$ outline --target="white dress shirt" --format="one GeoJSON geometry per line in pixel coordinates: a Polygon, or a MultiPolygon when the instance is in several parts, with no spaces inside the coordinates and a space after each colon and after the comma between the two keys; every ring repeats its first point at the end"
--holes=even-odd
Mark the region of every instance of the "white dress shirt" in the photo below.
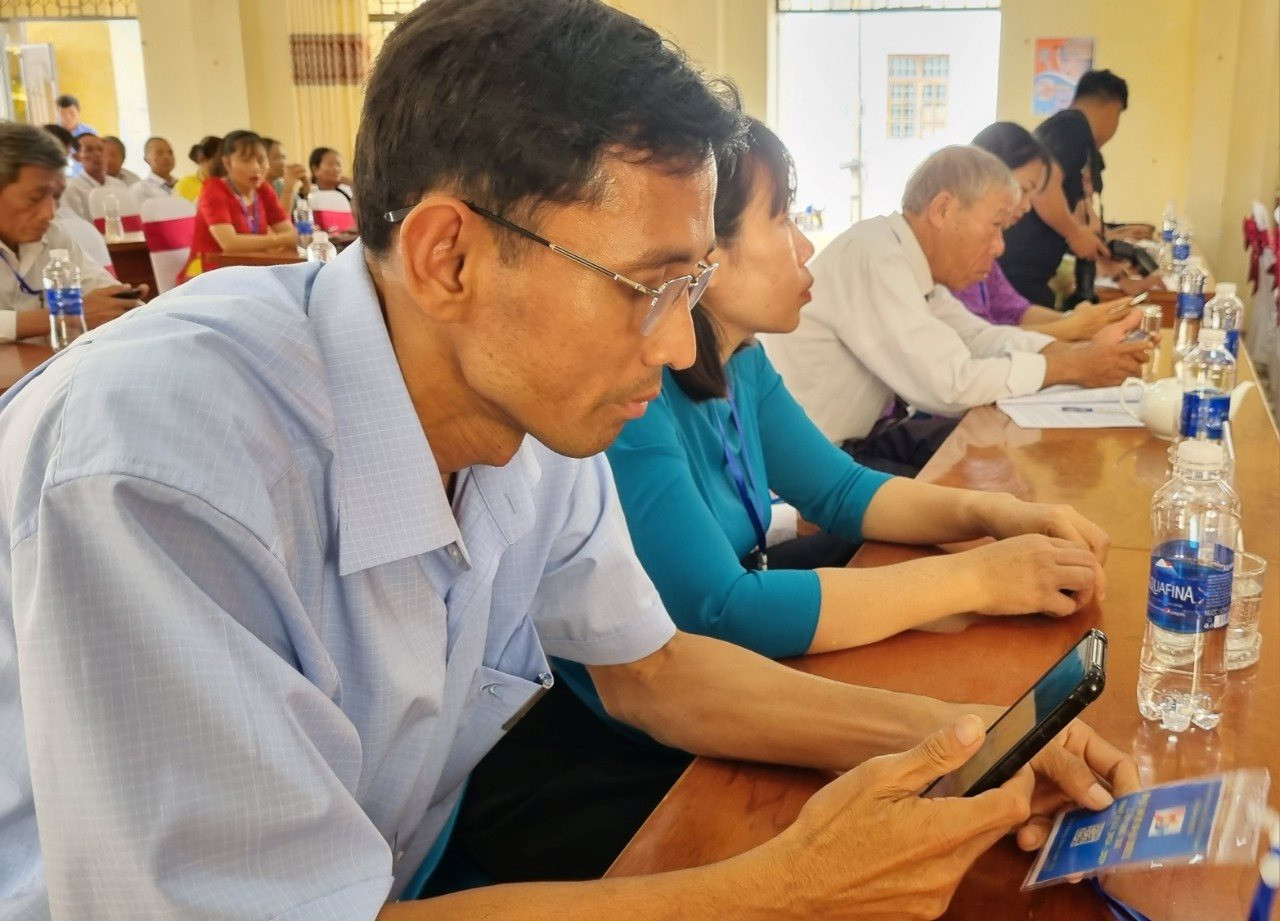
{"type": "Polygon", "coordinates": [[[125,183],[127,186],[132,187],[136,185],[140,182],[142,177],[132,171],[122,167],[116,178],[125,183]]]}
{"type": "Polygon", "coordinates": [[[1042,387],[1047,363],[1040,353],[1054,338],[1008,326],[995,326],[973,315],[944,287],[935,283],[927,260],[911,228],[900,213],[861,221],[835,239],[813,262],[813,301],[802,313],[799,328],[791,334],[761,336],[770,357],[792,393],[818,427],[833,443],[867,436],[896,394],[917,409],[934,414],[956,415],[1007,396],[1031,393],[1042,387]]]}
{"type": "Polygon", "coordinates": [[[49,252],[53,249],[67,249],[70,260],[81,269],[82,290],[87,293],[118,282],[100,265],[83,250],[58,222],[54,221],[41,241],[19,245],[17,253],[0,241],[0,258],[6,265],[0,269],[0,342],[10,342],[16,339],[17,311],[44,309],[42,275],[49,261],[49,252]]]}
{"type": "Polygon", "coordinates": [[[103,183],[98,182],[86,173],[82,173],[69,179],[63,197],[63,202],[88,222],[94,220],[89,205],[89,196],[94,189],[105,187],[128,190],[128,186],[119,179],[107,175],[103,183]]]}
{"type": "Polygon", "coordinates": [[[153,173],[149,173],[145,178],[131,187],[132,194],[140,207],[144,201],[154,198],[165,198],[172,197],[175,193],[174,188],[177,180],[173,180],[168,183],[153,173]]]}

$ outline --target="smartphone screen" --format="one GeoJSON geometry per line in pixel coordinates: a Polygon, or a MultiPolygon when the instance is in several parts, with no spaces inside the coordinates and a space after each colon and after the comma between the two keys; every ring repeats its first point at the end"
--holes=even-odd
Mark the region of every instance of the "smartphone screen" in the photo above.
{"type": "MultiPolygon", "coordinates": [[[[983,745],[969,761],[957,770],[941,778],[922,794],[929,797],[963,796],[1053,714],[1077,696],[1079,705],[1072,708],[1076,714],[1101,690],[1102,679],[1100,671],[1105,641],[1101,635],[1091,631],[988,729],[983,745]],[[1096,678],[1096,688],[1089,682],[1096,678]]],[[[1027,751],[1026,761],[1037,752],[1027,751]]]]}

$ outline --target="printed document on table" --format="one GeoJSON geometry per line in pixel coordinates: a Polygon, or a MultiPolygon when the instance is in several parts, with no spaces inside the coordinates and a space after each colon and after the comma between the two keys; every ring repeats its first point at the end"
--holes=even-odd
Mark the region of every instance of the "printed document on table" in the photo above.
{"type": "Polygon", "coordinates": [[[1059,428],[1074,429],[1105,428],[1141,428],[1142,424],[1126,413],[1119,404],[1119,387],[1085,388],[1069,385],[1058,385],[1032,394],[998,400],[996,405],[1020,427],[1031,429],[1059,428]]]}

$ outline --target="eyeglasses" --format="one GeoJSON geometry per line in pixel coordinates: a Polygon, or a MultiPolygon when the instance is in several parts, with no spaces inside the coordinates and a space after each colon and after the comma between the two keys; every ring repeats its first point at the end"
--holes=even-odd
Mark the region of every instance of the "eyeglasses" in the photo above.
{"type": "MultiPolygon", "coordinates": [[[[603,266],[575,252],[550,241],[535,233],[471,202],[463,201],[465,205],[477,214],[565,257],[584,267],[606,276],[638,293],[646,295],[651,299],[641,326],[641,335],[650,335],[671,308],[687,295],[687,309],[692,310],[704,293],[711,278],[719,264],[698,261],[698,274],[687,274],[664,282],[656,288],[651,288],[603,266]]],[[[391,223],[400,223],[413,210],[413,206],[385,213],[384,219],[391,223]]]]}

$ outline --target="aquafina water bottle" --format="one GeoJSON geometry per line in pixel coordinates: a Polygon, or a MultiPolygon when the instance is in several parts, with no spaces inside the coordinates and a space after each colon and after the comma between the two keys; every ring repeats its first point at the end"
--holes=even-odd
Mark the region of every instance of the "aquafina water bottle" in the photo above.
{"type": "Polygon", "coordinates": [[[1239,528],[1239,499],[1221,479],[1222,446],[1208,441],[1186,440],[1179,445],[1173,478],[1153,495],[1151,519],[1154,538],[1149,575],[1146,631],[1141,652],[1137,697],[1140,714],[1170,732],[1181,732],[1193,725],[1209,731],[1219,724],[1226,681],[1225,648],[1232,593],[1234,552],[1239,528]]]}
{"type": "Polygon", "coordinates": [[[66,249],[52,249],[49,254],[50,260],[43,273],[43,288],[50,321],[50,345],[55,351],[63,349],[87,330],[84,314],[80,269],[71,259],[66,249]]]}

